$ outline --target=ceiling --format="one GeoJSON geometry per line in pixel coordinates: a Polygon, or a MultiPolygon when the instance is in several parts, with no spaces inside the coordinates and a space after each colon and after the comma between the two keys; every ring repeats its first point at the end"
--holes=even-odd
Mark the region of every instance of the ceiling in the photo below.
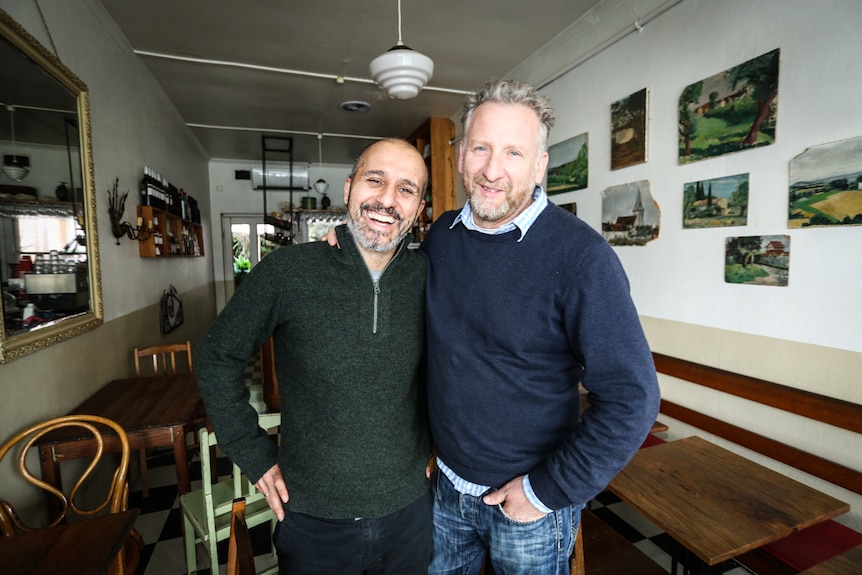
{"type": "MultiPolygon", "coordinates": [[[[406,137],[429,116],[451,117],[459,112],[466,93],[476,89],[489,78],[503,78],[569,25],[587,15],[601,0],[545,0],[539,3],[516,0],[403,0],[401,10],[401,37],[404,44],[432,58],[436,69],[427,87],[413,100],[392,100],[369,79],[368,62],[398,43],[398,0],[308,0],[253,2],[242,0],[209,0],[205,3],[170,0],[101,0],[102,4],[169,97],[211,158],[261,160],[261,133],[294,137],[294,162],[351,164],[361,149],[375,138],[390,136],[406,137]],[[340,102],[360,99],[372,105],[369,112],[351,113],[339,110],[340,102]],[[208,62],[178,60],[171,57],[185,57],[208,62]],[[290,70],[321,75],[313,78],[290,70]]],[[[267,161],[285,160],[285,156],[267,154],[267,161]]]]}

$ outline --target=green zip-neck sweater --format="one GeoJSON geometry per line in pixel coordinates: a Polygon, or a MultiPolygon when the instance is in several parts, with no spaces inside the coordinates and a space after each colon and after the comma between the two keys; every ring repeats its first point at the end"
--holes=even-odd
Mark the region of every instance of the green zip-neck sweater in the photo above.
{"type": "Polygon", "coordinates": [[[290,495],[289,510],[324,518],[384,517],[416,500],[429,488],[424,472],[430,449],[425,403],[424,378],[419,372],[424,349],[424,300],[426,261],[402,244],[376,284],[373,280],[346,226],[338,226],[337,233],[341,249],[318,242],[283,248],[268,255],[250,272],[196,349],[194,365],[201,394],[222,449],[255,482],[278,461],[290,495]],[[281,403],[281,448],[259,429],[242,374],[247,361],[269,337],[274,336],[275,365],[281,403]]]}

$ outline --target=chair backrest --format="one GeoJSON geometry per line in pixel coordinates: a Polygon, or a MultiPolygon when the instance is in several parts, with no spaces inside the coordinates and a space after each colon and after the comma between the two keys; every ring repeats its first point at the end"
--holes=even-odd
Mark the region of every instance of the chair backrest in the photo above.
{"type": "Polygon", "coordinates": [[[193,373],[192,349],[189,340],[184,343],[157,345],[144,348],[134,348],[134,359],[136,376],[142,376],[141,367],[141,359],[149,357],[152,364],[153,372],[151,375],[156,375],[173,374],[177,373],[177,355],[186,354],[187,362],[187,369],[189,373],[193,373]]]}
{"type": "MultiPolygon", "coordinates": [[[[232,501],[220,502],[213,497],[213,488],[215,484],[207,479],[219,476],[211,471],[215,462],[211,460],[212,448],[217,445],[217,439],[214,433],[204,428],[200,430],[200,448],[203,484],[202,488],[205,507],[212,510],[212,518],[228,512],[232,505],[232,501]]],[[[264,498],[262,494],[255,488],[253,484],[242,472],[238,465],[232,463],[232,474],[233,499],[243,498],[248,505],[264,498]]],[[[281,422],[281,414],[277,413],[259,414],[259,425],[262,429],[269,430],[279,426],[281,422]]],[[[210,531],[214,532],[215,525],[213,521],[210,531]]]]}
{"type": "MultiPolygon", "coordinates": [[[[59,499],[61,504],[61,514],[51,522],[50,526],[56,525],[71,515],[86,517],[98,514],[107,508],[110,514],[126,510],[128,501],[128,485],[129,445],[127,435],[121,426],[113,421],[99,416],[85,415],[70,415],[49,420],[35,425],[17,434],[0,447],[0,460],[18,446],[17,468],[25,480],[59,499]],[[68,493],[41,480],[27,468],[26,462],[29,451],[39,439],[57,430],[70,427],[83,428],[97,439],[97,447],[90,463],[68,493]],[[90,485],[87,481],[100,462],[104,450],[105,442],[120,441],[120,459],[113,474],[107,494],[104,500],[91,509],[84,509],[78,506],[76,499],[85,485],[90,485]],[[108,427],[114,435],[104,435],[104,427],[108,427]]],[[[0,535],[6,536],[33,530],[37,528],[23,522],[11,504],[5,501],[0,501],[0,535]]],[[[113,466],[113,461],[106,460],[104,466],[113,466]]]]}
{"type": "Polygon", "coordinates": [[[226,575],[255,575],[254,554],[253,548],[245,518],[245,509],[246,505],[244,497],[233,501],[232,508],[226,575]]]}

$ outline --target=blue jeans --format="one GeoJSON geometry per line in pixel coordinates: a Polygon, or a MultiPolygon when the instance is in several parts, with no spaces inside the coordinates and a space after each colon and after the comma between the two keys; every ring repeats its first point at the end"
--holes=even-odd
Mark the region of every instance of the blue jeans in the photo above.
{"type": "Polygon", "coordinates": [[[569,565],[583,505],[574,505],[551,513],[536,521],[520,523],[508,518],[500,506],[488,506],[478,497],[459,493],[445,475],[437,470],[432,480],[434,531],[434,549],[428,575],[478,575],[487,554],[497,575],[569,575],[569,565]]]}

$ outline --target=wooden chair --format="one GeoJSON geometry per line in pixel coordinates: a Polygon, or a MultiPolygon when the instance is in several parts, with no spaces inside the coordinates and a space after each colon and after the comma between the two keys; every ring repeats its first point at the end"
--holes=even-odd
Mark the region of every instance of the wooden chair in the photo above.
{"type": "MultiPolygon", "coordinates": [[[[200,432],[200,446],[203,488],[180,496],[180,504],[183,514],[183,532],[187,569],[189,574],[197,570],[196,544],[201,543],[206,547],[210,558],[210,568],[213,573],[218,571],[217,542],[229,538],[231,522],[233,501],[242,497],[245,501],[245,522],[249,528],[269,521],[274,530],[277,521],[276,517],[270,508],[267,501],[234,463],[230,477],[213,482],[207,479],[214,476],[212,469],[215,463],[210,457],[217,443],[215,434],[203,428],[200,432]]],[[[259,415],[259,426],[267,431],[279,427],[281,420],[281,413],[259,415]]]]}
{"type": "Polygon", "coordinates": [[[231,520],[228,551],[228,559],[226,569],[226,575],[256,575],[254,561],[254,554],[245,516],[246,503],[244,498],[238,498],[233,501],[231,513],[231,520]]]}
{"type": "MultiPolygon", "coordinates": [[[[144,377],[148,375],[165,375],[178,373],[178,365],[182,368],[185,364],[185,370],[189,373],[193,373],[192,347],[190,341],[184,343],[166,344],[134,349],[135,377],[144,377]],[[151,361],[152,367],[152,373],[141,369],[141,364],[148,365],[151,361]],[[185,353],[186,363],[182,363],[182,353],[185,353]],[[142,362],[144,358],[150,358],[146,361],[142,362]]],[[[139,453],[142,495],[147,498],[149,494],[148,483],[148,467],[146,450],[142,449],[139,453]]],[[[189,431],[194,433],[204,425],[204,413],[200,412],[192,421],[189,431]]],[[[189,447],[195,447],[197,443],[193,440],[189,447]]]]}
{"type": "Polygon", "coordinates": [[[149,357],[152,364],[152,375],[174,374],[177,373],[177,355],[185,352],[187,360],[186,367],[189,373],[193,373],[192,349],[189,340],[184,343],[167,344],[152,346],[144,348],[134,348],[135,373],[137,377],[142,377],[141,360],[143,358],[149,357]]]}
{"type": "MultiPolygon", "coordinates": [[[[18,470],[26,481],[60,500],[61,513],[47,526],[54,526],[71,517],[87,518],[104,512],[115,513],[127,510],[129,489],[128,480],[128,470],[130,451],[126,433],[116,422],[99,416],[85,415],[70,415],[49,420],[35,425],[17,434],[0,447],[0,461],[18,446],[17,463],[18,470]],[[40,438],[57,430],[70,427],[82,428],[97,438],[97,447],[90,463],[68,493],[37,478],[26,466],[29,451],[40,438]],[[78,504],[78,497],[92,485],[88,480],[99,465],[103,454],[105,443],[120,442],[120,459],[113,472],[106,498],[91,508],[84,508],[78,504]],[[104,436],[98,426],[110,427],[116,435],[104,436]]],[[[133,530],[120,553],[110,573],[122,575],[134,573],[137,566],[143,541],[138,533],[133,530]]],[[[10,536],[41,528],[32,526],[24,522],[9,502],[0,500],[0,536],[10,536]]],[[[111,463],[106,461],[102,470],[111,463]]]]}

